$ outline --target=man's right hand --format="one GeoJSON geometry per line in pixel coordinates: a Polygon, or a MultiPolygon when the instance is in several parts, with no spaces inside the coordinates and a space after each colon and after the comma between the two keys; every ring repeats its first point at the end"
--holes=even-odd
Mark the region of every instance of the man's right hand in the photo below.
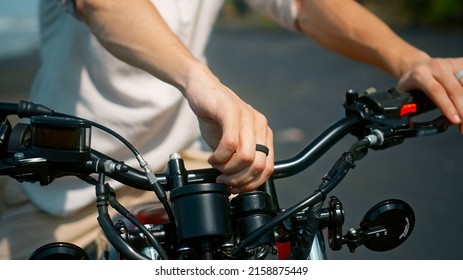
{"type": "Polygon", "coordinates": [[[268,125],[266,117],[242,100],[232,91],[221,83],[210,71],[206,66],[198,65],[198,69],[195,70],[185,89],[184,94],[194,112],[198,118],[202,135],[213,151],[208,162],[216,169],[223,173],[217,181],[230,185],[233,193],[256,190],[273,172],[274,166],[273,133],[268,125]],[[269,148],[268,155],[260,151],[256,151],[256,144],[260,144],[269,148]]]}

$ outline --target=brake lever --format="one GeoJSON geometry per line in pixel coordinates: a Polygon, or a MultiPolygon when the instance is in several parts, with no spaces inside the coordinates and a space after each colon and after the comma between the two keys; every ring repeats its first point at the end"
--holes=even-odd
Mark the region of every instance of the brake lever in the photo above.
{"type": "Polygon", "coordinates": [[[407,137],[415,137],[426,136],[444,132],[447,130],[450,125],[449,121],[443,114],[433,120],[426,122],[411,122],[410,127],[402,132],[398,131],[403,134],[407,137]]]}
{"type": "Polygon", "coordinates": [[[35,158],[28,160],[24,161],[18,160],[19,164],[10,165],[0,164],[0,176],[4,175],[8,175],[12,178],[21,182],[27,181],[30,182],[39,182],[41,186],[49,185],[54,179],[46,175],[49,174],[49,168],[48,163],[45,159],[41,158],[35,158]]]}

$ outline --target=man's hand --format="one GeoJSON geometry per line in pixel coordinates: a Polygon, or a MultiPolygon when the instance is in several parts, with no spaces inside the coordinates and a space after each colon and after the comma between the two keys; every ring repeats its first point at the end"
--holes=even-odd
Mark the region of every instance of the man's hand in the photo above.
{"type": "Polygon", "coordinates": [[[204,66],[200,66],[194,72],[185,90],[184,94],[198,118],[203,137],[214,152],[209,159],[211,166],[224,173],[217,179],[221,182],[230,185],[233,193],[255,190],[274,172],[273,134],[264,116],[242,100],[233,92],[225,86],[204,66]],[[270,149],[268,155],[260,151],[256,151],[256,144],[262,144],[270,149]]]}
{"type": "Polygon", "coordinates": [[[369,64],[383,70],[399,80],[397,87],[400,91],[415,90],[420,90],[426,93],[447,118],[454,124],[460,126],[460,130],[463,135],[463,79],[457,80],[454,75],[463,69],[463,58],[432,58],[423,51],[410,44],[400,37],[392,30],[382,20],[355,1],[337,0],[324,1],[314,0],[296,0],[299,8],[297,21],[300,29],[308,36],[327,48],[354,60],[369,64]]]}
{"type": "Polygon", "coordinates": [[[463,58],[430,58],[413,66],[407,71],[406,70],[399,80],[397,87],[399,91],[405,91],[413,89],[418,89],[426,93],[435,104],[452,123],[460,126],[460,131],[463,135],[463,126],[462,122],[463,116],[463,78],[457,79],[454,74],[463,69],[463,58]]]}

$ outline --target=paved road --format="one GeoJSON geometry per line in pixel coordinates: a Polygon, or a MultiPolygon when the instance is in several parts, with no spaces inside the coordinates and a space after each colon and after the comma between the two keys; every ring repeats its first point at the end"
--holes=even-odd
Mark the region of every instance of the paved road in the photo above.
{"type": "MultiPolygon", "coordinates": [[[[233,28],[218,26],[209,46],[209,63],[223,81],[268,117],[270,124],[274,130],[277,160],[286,159],[293,156],[326,127],[342,116],[343,112],[341,105],[346,90],[351,88],[361,90],[373,86],[381,90],[394,85],[394,80],[385,74],[369,67],[349,61],[323,49],[307,39],[289,32],[265,29],[237,27],[233,28]]],[[[453,126],[447,134],[410,140],[399,146],[385,151],[371,152],[348,175],[346,180],[333,192],[343,203],[346,213],[345,231],[351,227],[357,227],[364,213],[376,203],[388,198],[399,198],[405,200],[413,207],[416,217],[415,229],[411,237],[400,248],[384,253],[377,253],[361,247],[354,255],[345,248],[339,252],[330,252],[329,257],[333,259],[463,259],[463,243],[459,242],[463,227],[459,206],[463,192],[463,139],[453,126]]],[[[348,137],[308,170],[290,179],[281,180],[279,191],[282,205],[286,206],[299,201],[311,192],[334,161],[355,139],[348,137]]],[[[405,38],[435,56],[458,56],[463,54],[463,38],[461,31],[447,32],[441,31],[409,30],[401,32],[405,38]]]]}
{"type": "MultiPolygon", "coordinates": [[[[219,26],[214,33],[208,50],[210,65],[223,81],[259,110],[266,114],[275,133],[276,159],[280,160],[292,157],[325,128],[343,115],[342,104],[345,90],[352,88],[362,90],[372,86],[382,90],[394,85],[394,81],[384,73],[347,60],[322,49],[309,40],[289,32],[271,29],[219,26]]],[[[357,226],[364,213],[374,204],[388,198],[400,198],[412,205],[416,216],[416,225],[413,235],[400,247],[387,253],[377,253],[361,248],[353,255],[345,248],[339,252],[329,252],[330,259],[463,259],[463,243],[459,242],[463,226],[459,206],[463,191],[462,177],[463,165],[463,139],[453,127],[448,133],[431,137],[409,140],[402,145],[386,151],[372,152],[351,171],[345,181],[333,192],[343,203],[346,213],[345,230],[357,226]]],[[[329,167],[354,139],[348,136],[308,170],[290,179],[284,179],[278,184],[282,207],[286,207],[311,193],[329,167]]],[[[3,99],[11,101],[24,96],[38,63],[36,53],[30,55],[0,62],[0,87],[3,99]]],[[[408,30],[402,33],[407,39],[435,56],[458,56],[463,54],[463,38],[460,31],[449,32],[439,31],[408,30]]]]}

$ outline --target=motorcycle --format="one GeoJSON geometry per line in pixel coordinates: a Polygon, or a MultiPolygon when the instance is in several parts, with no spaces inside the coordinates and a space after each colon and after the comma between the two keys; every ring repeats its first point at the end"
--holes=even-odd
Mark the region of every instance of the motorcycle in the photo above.
{"type": "MultiPolygon", "coordinates": [[[[362,93],[352,90],[347,90],[343,106],[346,116],[330,126],[292,158],[275,162],[274,174],[258,190],[232,196],[227,185],[215,182],[219,172],[213,169],[187,170],[179,153],[169,156],[164,173],[153,173],[135,147],[114,131],[95,122],[55,111],[42,105],[24,101],[17,103],[0,103],[0,174],[21,181],[36,182],[42,186],[48,185],[64,176],[75,176],[95,186],[98,222],[109,243],[108,249],[97,259],[176,260],[321,260],[326,259],[327,247],[336,252],[346,245],[352,253],[360,246],[380,252],[394,249],[404,243],[414,230],[415,216],[411,206],[401,199],[387,199],[376,204],[365,214],[359,226],[343,232],[345,214],[341,201],[330,193],[335,189],[357,162],[367,155],[370,149],[381,150],[401,144],[405,139],[441,133],[447,130],[449,122],[443,115],[428,121],[415,122],[412,118],[436,108],[422,92],[414,91],[399,93],[395,88],[379,91],[369,89],[362,93]],[[291,177],[307,169],[348,134],[357,139],[339,158],[322,178],[320,183],[307,197],[287,208],[280,208],[276,183],[279,179],[291,177]],[[114,136],[132,151],[140,166],[136,169],[91,148],[90,141],[92,128],[100,129],[114,136]],[[131,187],[155,193],[162,207],[156,207],[149,202],[128,210],[118,202],[114,191],[106,181],[106,176],[131,187]],[[13,127],[8,119],[10,115],[30,119],[29,123],[18,123],[13,127]],[[110,217],[108,210],[111,206],[120,214],[116,217],[110,217]]],[[[90,259],[87,251],[73,244],[62,242],[55,242],[39,248],[31,254],[31,259],[90,259]]]]}

